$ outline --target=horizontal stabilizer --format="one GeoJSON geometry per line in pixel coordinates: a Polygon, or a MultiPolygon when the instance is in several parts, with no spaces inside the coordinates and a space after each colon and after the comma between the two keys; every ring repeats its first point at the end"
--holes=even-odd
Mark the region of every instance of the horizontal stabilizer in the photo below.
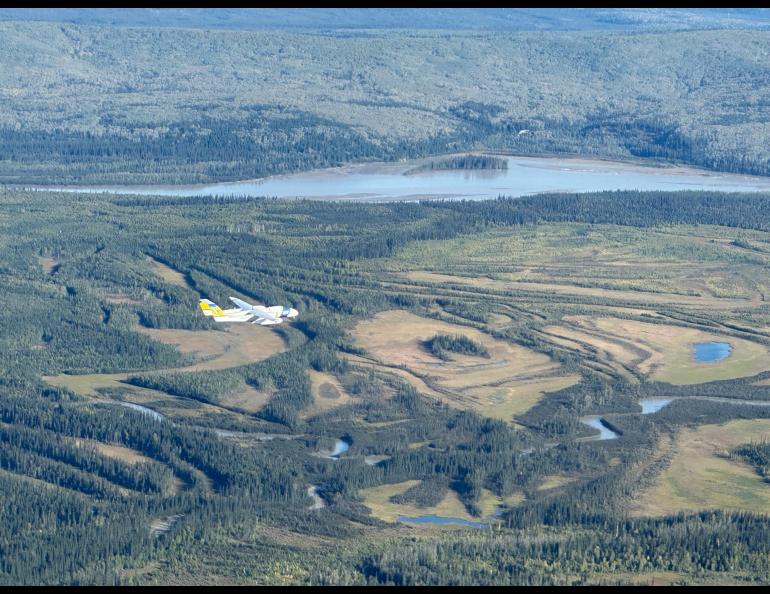
{"type": "Polygon", "coordinates": [[[201,299],[199,302],[199,308],[203,311],[204,315],[209,316],[219,317],[225,315],[221,308],[213,302],[207,299],[201,299]]]}
{"type": "Polygon", "coordinates": [[[280,319],[270,319],[257,317],[250,323],[261,325],[272,325],[279,324],[284,321],[280,319]]]}

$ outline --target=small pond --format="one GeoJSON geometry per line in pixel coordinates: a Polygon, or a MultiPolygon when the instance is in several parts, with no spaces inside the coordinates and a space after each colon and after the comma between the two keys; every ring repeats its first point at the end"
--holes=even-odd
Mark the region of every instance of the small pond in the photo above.
{"type": "Polygon", "coordinates": [[[347,452],[352,442],[347,440],[343,438],[336,441],[334,449],[332,452],[325,456],[330,459],[337,460],[343,453],[347,452]]]}
{"type": "Polygon", "coordinates": [[[693,345],[693,356],[695,361],[700,363],[720,361],[730,356],[732,349],[730,343],[718,342],[705,342],[703,343],[697,343],[693,345]]]}
{"type": "Polygon", "coordinates": [[[581,417],[580,421],[589,426],[599,430],[599,435],[585,438],[585,441],[598,441],[616,439],[620,436],[605,424],[606,422],[600,416],[590,415],[592,416],[581,417]]]}

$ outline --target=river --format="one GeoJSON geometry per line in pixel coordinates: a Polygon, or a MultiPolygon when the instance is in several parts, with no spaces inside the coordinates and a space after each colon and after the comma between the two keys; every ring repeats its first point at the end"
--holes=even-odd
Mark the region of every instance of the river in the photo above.
{"type": "Polygon", "coordinates": [[[300,173],[267,177],[262,179],[202,185],[154,186],[97,186],[39,187],[33,189],[84,192],[102,192],[185,197],[206,195],[251,196],[265,196],[285,198],[338,199],[358,201],[382,201],[448,198],[487,199],[500,195],[521,196],[545,192],[582,192],[608,190],[708,190],[757,192],[770,190],[770,178],[715,172],[683,167],[645,166],[631,163],[556,157],[507,157],[508,168],[504,170],[445,170],[410,172],[428,159],[407,162],[358,164],[300,173]]]}
{"type": "Polygon", "coordinates": [[[137,404],[131,402],[116,400],[94,399],[93,402],[100,404],[117,405],[132,409],[141,413],[151,418],[156,421],[161,422],[164,420],[164,416],[160,413],[147,407],[137,404]]]}

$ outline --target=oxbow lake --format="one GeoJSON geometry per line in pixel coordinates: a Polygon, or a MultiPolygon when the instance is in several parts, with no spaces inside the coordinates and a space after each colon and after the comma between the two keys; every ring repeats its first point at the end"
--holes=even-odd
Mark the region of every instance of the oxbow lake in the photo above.
{"type": "Polygon", "coordinates": [[[205,185],[165,186],[97,186],[39,187],[35,189],[173,196],[181,197],[215,195],[243,197],[257,196],[365,201],[417,200],[433,198],[488,199],[503,195],[515,197],[545,192],[582,192],[608,190],[714,190],[734,192],[770,191],[770,177],[739,175],[679,167],[646,166],[629,163],[571,158],[508,157],[508,170],[444,170],[409,173],[430,159],[406,162],[358,164],[294,174],[274,176],[253,180],[205,185]]]}

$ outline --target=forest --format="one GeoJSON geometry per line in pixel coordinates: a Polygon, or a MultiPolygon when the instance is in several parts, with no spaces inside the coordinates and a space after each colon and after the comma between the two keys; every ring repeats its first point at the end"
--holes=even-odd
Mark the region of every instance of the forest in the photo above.
{"type": "Polygon", "coordinates": [[[191,583],[408,584],[768,583],[767,441],[770,425],[769,307],[770,196],[692,192],[558,194],[498,200],[370,204],[217,197],[181,198],[35,192],[0,190],[0,267],[5,299],[0,328],[5,363],[0,373],[0,478],[5,496],[0,533],[0,582],[7,584],[186,584],[191,583]],[[198,314],[198,298],[226,303],[229,296],[298,308],[299,318],[276,328],[223,328],[198,314]],[[677,482],[679,469],[694,466],[723,476],[727,490],[699,500],[697,474],[690,493],[677,482]],[[704,339],[731,342],[732,356],[705,369],[691,362],[687,345],[704,339]],[[438,527],[398,519],[422,514],[458,517],[470,524],[438,527]],[[683,436],[703,433],[717,449],[686,449],[683,436]],[[618,438],[602,441],[585,420],[593,414],[618,438]],[[640,403],[657,398],[671,401],[654,414],[643,413],[640,403]],[[340,439],[349,449],[331,454],[340,439]]]}
{"type": "MultiPolygon", "coordinates": [[[[636,161],[645,159],[730,172],[767,175],[769,159],[765,100],[770,74],[764,58],[769,40],[763,31],[729,30],[737,21],[724,20],[725,30],[644,31],[644,22],[608,14],[594,22],[589,31],[494,30],[462,31],[364,29],[324,30],[245,30],[103,25],[78,23],[0,20],[0,87],[7,89],[0,104],[0,182],[48,185],[91,183],[138,184],[230,181],[362,161],[386,161],[476,150],[493,150],[515,155],[572,155],[636,161]],[[611,30],[615,21],[633,30],[611,30]]],[[[508,19],[513,28],[533,20],[531,13],[508,19]]],[[[693,22],[685,19],[674,27],[691,28],[693,22]]],[[[744,25],[752,19],[736,16],[744,25]]]]}

